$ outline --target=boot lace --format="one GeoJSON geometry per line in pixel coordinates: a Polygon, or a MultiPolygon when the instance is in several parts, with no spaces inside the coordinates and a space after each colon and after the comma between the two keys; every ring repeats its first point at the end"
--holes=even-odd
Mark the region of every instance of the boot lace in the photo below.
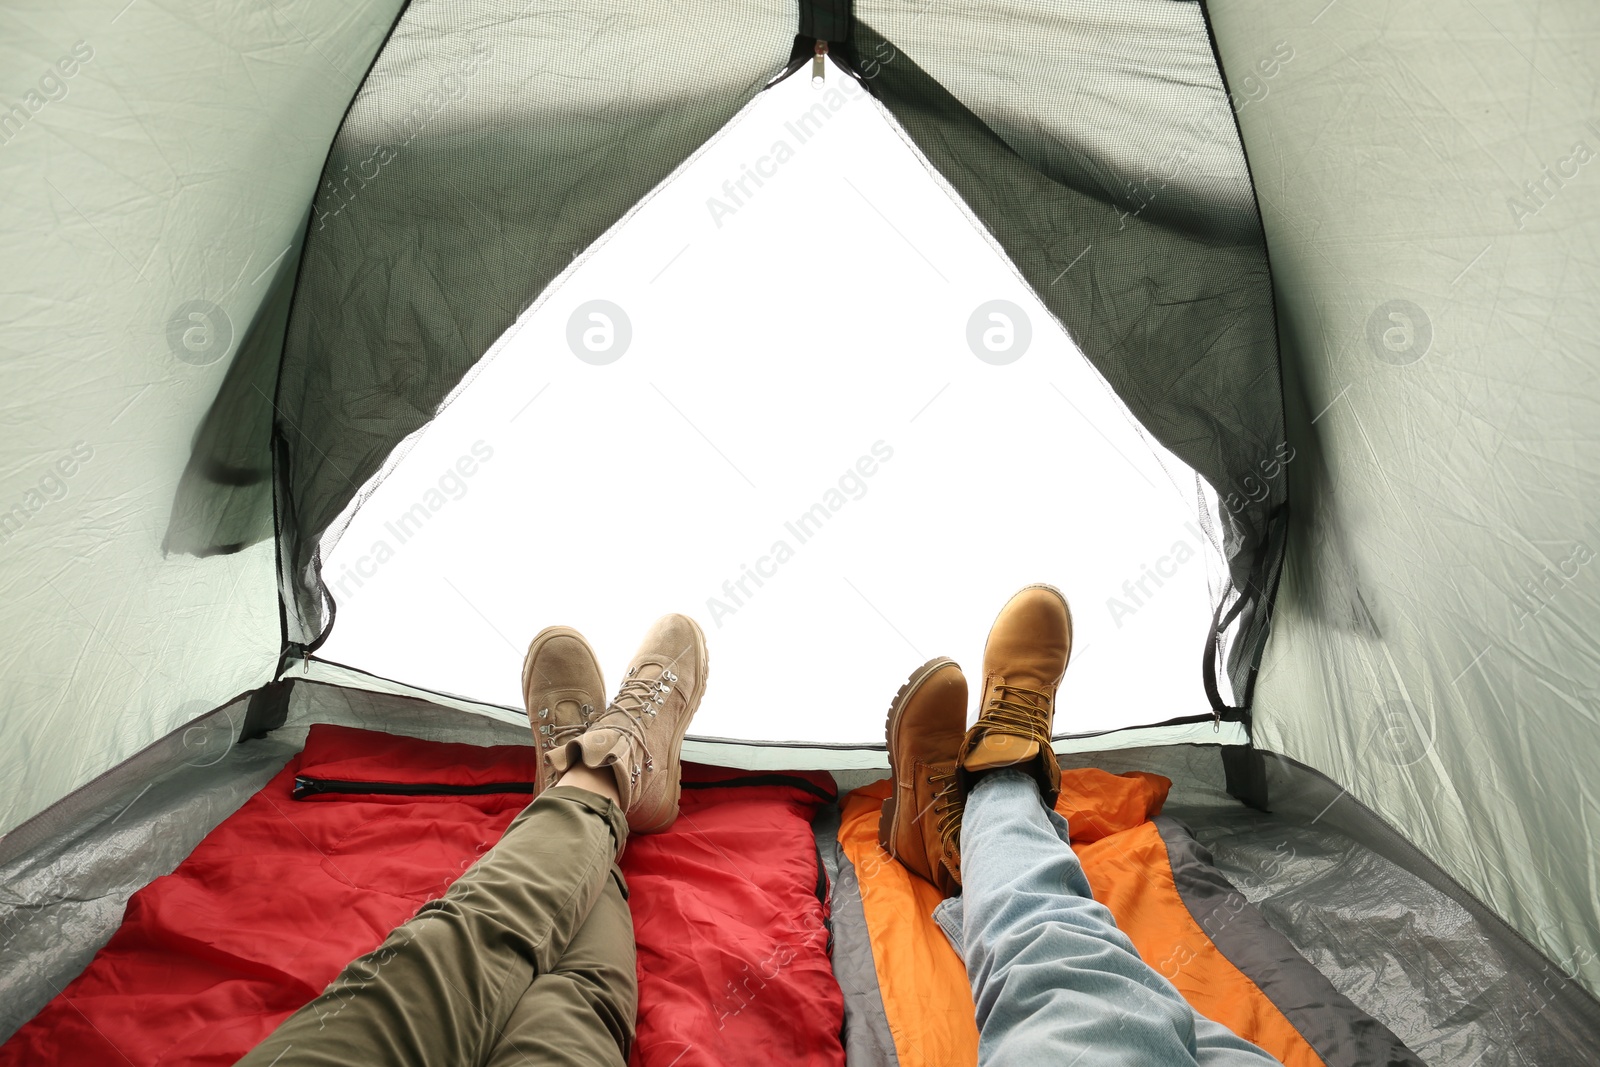
{"type": "Polygon", "coordinates": [[[630,779],[636,783],[642,771],[654,771],[654,759],[646,740],[646,729],[664,705],[679,676],[665,665],[644,663],[632,666],[609,706],[589,723],[586,728],[606,727],[617,731],[630,740],[635,756],[630,769],[630,779]],[[640,667],[649,665],[660,667],[659,673],[650,677],[640,676],[640,667]]]}
{"type": "Polygon", "coordinates": [[[537,713],[537,730],[539,747],[543,751],[545,760],[549,763],[549,751],[583,733],[591,722],[594,712],[592,705],[581,705],[582,722],[559,725],[550,721],[552,713],[550,707],[543,707],[537,713]]]}
{"type": "Polygon", "coordinates": [[[995,686],[995,692],[976,724],[986,734],[990,732],[1026,738],[1047,747],[1050,743],[1050,695],[1042,691],[1002,683],[995,686]]]}
{"type": "Polygon", "coordinates": [[[948,772],[928,774],[928,782],[937,789],[932,804],[936,831],[940,838],[943,856],[959,877],[959,841],[963,810],[958,793],[955,769],[948,772]]]}

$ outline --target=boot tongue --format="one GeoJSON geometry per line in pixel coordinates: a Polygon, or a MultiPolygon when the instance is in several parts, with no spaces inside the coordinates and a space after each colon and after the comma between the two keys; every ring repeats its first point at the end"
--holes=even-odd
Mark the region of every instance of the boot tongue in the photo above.
{"type": "Polygon", "coordinates": [[[635,665],[635,671],[632,680],[640,681],[657,682],[661,680],[667,668],[662,664],[651,661],[646,661],[635,665]]]}
{"type": "MultiPolygon", "coordinates": [[[[1059,660],[1051,661],[1048,656],[1034,655],[1013,655],[1002,671],[991,675],[991,682],[1042,692],[1047,692],[1060,681],[1059,660]]],[[[991,698],[996,695],[992,684],[985,697],[991,698]]],[[[1009,694],[1002,694],[1008,699],[1017,699],[1009,694]]]]}

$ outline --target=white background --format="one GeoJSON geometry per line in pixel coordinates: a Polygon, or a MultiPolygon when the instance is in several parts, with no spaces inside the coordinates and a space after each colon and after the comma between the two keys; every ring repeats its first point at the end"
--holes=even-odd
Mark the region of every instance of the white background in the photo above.
{"type": "Polygon", "coordinates": [[[1195,526],[1194,474],[1140,431],[1103,382],[944,185],[926,169],[877,105],[831,68],[827,91],[812,88],[806,70],[771,90],[575,264],[507,334],[437,418],[403,452],[324,561],[338,620],[319,656],[420,687],[520,707],[520,662],[528,640],[544,624],[575,624],[595,644],[613,686],[651,619],[670,610],[695,616],[711,644],[711,683],[691,733],[702,737],[835,742],[881,742],[885,709],[907,674],[932,655],[952,655],[975,677],[989,623],[1013,590],[1036,580],[1057,584],[1073,603],[1077,647],[1058,703],[1057,734],[1107,729],[1208,711],[1199,676],[1213,581],[1222,566],[1195,526]],[[981,361],[968,345],[968,321],[980,304],[999,299],[1020,306],[1033,335],[1023,356],[1004,366],[981,361]],[[581,361],[567,344],[569,318],[593,299],[621,307],[633,334],[621,356],[605,366],[581,361]],[[784,526],[824,498],[877,442],[893,451],[804,544],[784,526]],[[734,600],[723,590],[783,539],[794,552],[789,561],[734,600]],[[1194,555],[1158,588],[1148,577],[1138,605],[1123,591],[1182,542],[1194,555]],[[430,516],[403,544],[391,527],[418,502],[430,516]],[[733,199],[723,187],[749,170],[769,174],[733,199]],[[456,465],[476,446],[493,454],[462,478],[456,465]],[[802,140],[797,120],[819,102],[827,113],[802,140]],[[1113,619],[1110,596],[1137,610],[1113,619]],[[777,163],[778,141],[794,153],[777,163]]]}

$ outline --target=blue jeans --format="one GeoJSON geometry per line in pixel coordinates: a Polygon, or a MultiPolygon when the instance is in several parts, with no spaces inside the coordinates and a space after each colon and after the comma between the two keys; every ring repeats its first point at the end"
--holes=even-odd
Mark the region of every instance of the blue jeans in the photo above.
{"type": "Polygon", "coordinates": [[[1141,960],[1131,941],[1116,927],[1110,911],[1096,901],[1070,844],[1066,819],[1044,807],[1034,779],[1013,769],[982,776],[967,798],[961,835],[963,895],[945,900],[933,915],[964,957],[974,995],[981,1067],[1030,1067],[1047,1062],[1060,1067],[1263,1067],[1279,1063],[1263,1050],[1195,1012],[1168,981],[1141,960]]]}

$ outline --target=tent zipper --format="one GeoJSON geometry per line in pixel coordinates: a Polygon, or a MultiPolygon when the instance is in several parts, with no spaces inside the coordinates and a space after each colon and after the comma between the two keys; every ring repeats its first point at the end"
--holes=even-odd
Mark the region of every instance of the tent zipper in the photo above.
{"type": "Polygon", "coordinates": [[[297,775],[291,797],[298,800],[320,795],[339,794],[420,796],[457,796],[520,793],[532,794],[537,786],[532,782],[497,782],[461,785],[430,783],[406,783],[339,780],[297,775]]]}
{"type": "Polygon", "coordinates": [[[822,89],[825,84],[826,59],[828,55],[828,41],[821,39],[816,39],[814,47],[811,84],[814,89],[822,89]]]}

